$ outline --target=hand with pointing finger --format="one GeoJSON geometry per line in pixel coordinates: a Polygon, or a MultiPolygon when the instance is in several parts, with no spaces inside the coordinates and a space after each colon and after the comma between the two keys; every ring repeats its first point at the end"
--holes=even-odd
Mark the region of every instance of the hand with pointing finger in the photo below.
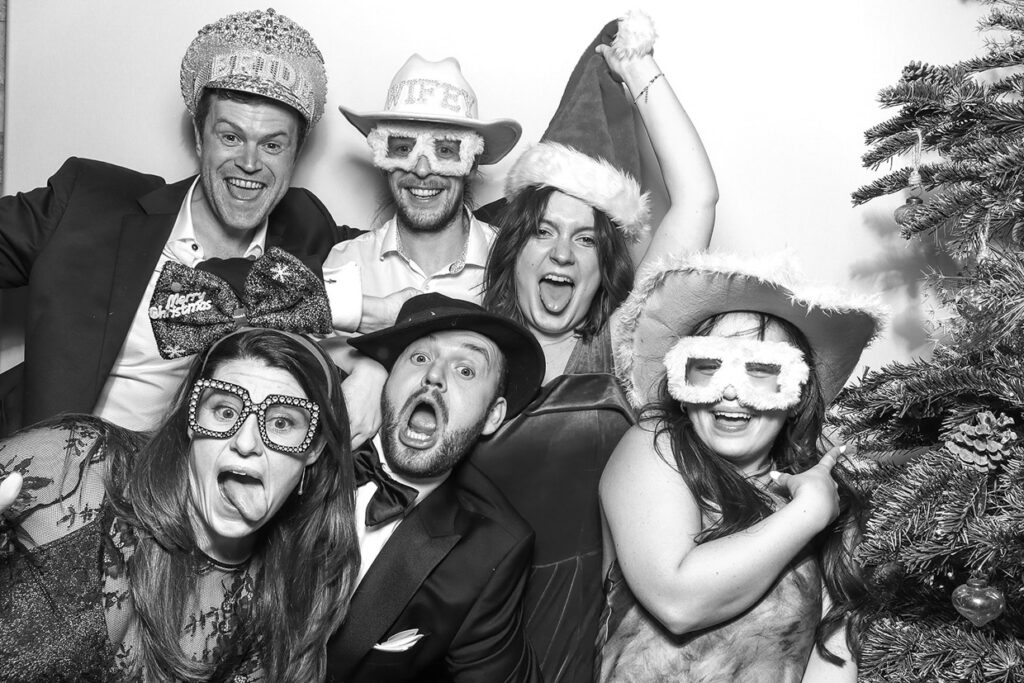
{"type": "Polygon", "coordinates": [[[822,529],[839,515],[839,497],[837,484],[831,473],[838,456],[845,454],[846,446],[839,446],[828,451],[815,466],[799,474],[772,472],[771,476],[776,486],[790,496],[790,505],[796,505],[810,513],[815,520],[820,520],[822,529]]]}

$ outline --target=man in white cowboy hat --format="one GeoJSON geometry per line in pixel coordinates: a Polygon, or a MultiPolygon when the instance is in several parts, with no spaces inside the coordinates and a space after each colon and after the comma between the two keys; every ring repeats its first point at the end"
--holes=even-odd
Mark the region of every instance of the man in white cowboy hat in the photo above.
{"type": "Polygon", "coordinates": [[[325,277],[344,265],[358,263],[362,277],[363,310],[358,331],[369,332],[392,324],[403,301],[416,292],[435,292],[480,303],[485,262],[495,235],[493,227],[474,218],[466,204],[469,178],[477,166],[497,163],[515,146],[521,134],[521,126],[511,119],[480,120],[476,95],[454,57],[432,62],[414,53],[394,76],[381,111],[362,115],[342,106],[339,110],[368,140],[374,165],[386,173],[395,215],[381,227],[335,247],[324,265],[325,277]]]}
{"type": "Polygon", "coordinates": [[[186,107],[193,119],[199,175],[171,184],[158,177],[91,160],[70,158],[43,188],[0,199],[0,288],[28,287],[29,306],[24,364],[0,378],[0,433],[63,412],[93,412],[117,424],[134,429],[147,429],[155,425],[187,370],[191,358],[165,354],[158,344],[150,318],[154,289],[166,263],[176,263],[190,269],[209,259],[257,260],[277,246],[317,271],[335,241],[335,222],[320,201],[307,190],[289,188],[302,142],[324,112],[326,77],[322,55],[307,31],[285,16],[268,10],[234,13],[200,29],[181,62],[180,86],[186,107]]]}

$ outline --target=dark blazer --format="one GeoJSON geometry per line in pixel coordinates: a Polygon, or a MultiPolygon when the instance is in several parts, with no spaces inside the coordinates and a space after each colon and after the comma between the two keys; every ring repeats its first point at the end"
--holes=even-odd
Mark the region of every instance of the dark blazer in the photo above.
{"type": "MultiPolygon", "coordinates": [[[[14,387],[4,402],[8,430],[63,412],[91,412],[112,368],[193,177],[168,186],[163,179],[101,162],[71,158],[49,179],[47,187],[0,198],[0,289],[28,286],[28,319],[25,329],[25,365],[7,374],[7,388],[14,387]]],[[[339,236],[330,213],[311,192],[293,187],[270,215],[266,246],[278,246],[318,268],[339,236]]]]}
{"type": "Polygon", "coordinates": [[[491,482],[474,466],[465,462],[439,487],[408,514],[385,545],[356,590],[346,620],[328,644],[328,681],[352,683],[373,683],[449,681],[499,683],[506,681],[540,681],[536,662],[523,634],[520,603],[532,554],[533,533],[491,482]],[[403,653],[372,649],[396,633],[413,628],[426,636],[403,653]]]}

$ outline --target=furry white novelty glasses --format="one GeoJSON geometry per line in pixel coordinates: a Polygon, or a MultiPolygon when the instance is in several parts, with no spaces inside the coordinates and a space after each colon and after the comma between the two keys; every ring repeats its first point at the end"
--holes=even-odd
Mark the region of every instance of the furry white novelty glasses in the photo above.
{"type": "Polygon", "coordinates": [[[421,156],[427,158],[432,173],[444,176],[465,176],[469,174],[476,158],[484,149],[484,140],[477,132],[463,129],[410,127],[393,125],[377,125],[367,136],[367,141],[373,153],[373,162],[376,167],[388,171],[399,169],[412,172],[421,156]]]}
{"type": "Polygon", "coordinates": [[[775,342],[744,338],[695,336],[682,338],[670,349],[665,358],[670,396],[683,403],[696,404],[712,404],[721,400],[727,386],[732,386],[740,403],[756,410],[786,410],[799,404],[802,386],[808,381],[809,367],[800,350],[785,342],[775,342]]]}

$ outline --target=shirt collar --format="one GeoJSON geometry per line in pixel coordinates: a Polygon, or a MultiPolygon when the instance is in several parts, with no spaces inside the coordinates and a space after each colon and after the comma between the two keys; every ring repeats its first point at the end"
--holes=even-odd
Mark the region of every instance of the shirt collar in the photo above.
{"type": "MultiPolygon", "coordinates": [[[[193,267],[206,258],[203,247],[196,238],[191,207],[194,191],[201,179],[198,175],[190,187],[178,212],[175,222],[168,240],[169,247],[181,263],[186,266],[193,267]]],[[[252,260],[259,258],[264,253],[269,221],[269,216],[258,227],[243,256],[252,260]]]]}
{"type": "Polygon", "coordinates": [[[418,505],[420,503],[443,483],[450,475],[450,470],[436,477],[426,479],[410,480],[395,472],[391,469],[383,455],[382,439],[379,432],[373,437],[372,442],[384,471],[396,481],[400,483],[415,488],[418,493],[414,505],[418,505]]]}
{"type": "MultiPolygon", "coordinates": [[[[461,272],[465,265],[473,265],[481,268],[485,267],[490,248],[490,243],[487,237],[487,232],[490,228],[475,218],[465,205],[463,209],[469,228],[467,238],[461,255],[451,266],[452,273],[461,272]]],[[[397,217],[392,217],[381,229],[383,233],[380,242],[379,259],[383,260],[388,254],[395,254],[407,261],[410,260],[401,248],[397,226],[397,217]]]]}

